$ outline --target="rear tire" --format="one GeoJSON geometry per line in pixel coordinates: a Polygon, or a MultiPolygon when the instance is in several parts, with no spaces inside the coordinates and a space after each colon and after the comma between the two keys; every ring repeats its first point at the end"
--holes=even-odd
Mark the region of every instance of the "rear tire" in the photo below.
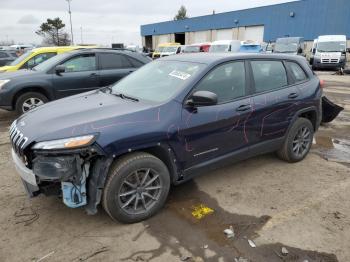
{"type": "Polygon", "coordinates": [[[312,124],[309,119],[303,118],[298,118],[293,124],[287,135],[286,139],[281,149],[276,152],[280,159],[288,162],[293,163],[301,161],[306,157],[309,152],[312,145],[313,138],[314,134],[314,128],[312,124]]]}
{"type": "Polygon", "coordinates": [[[124,223],[135,223],[146,219],[154,215],[162,208],[166,201],[169,192],[170,184],[170,174],[165,164],[159,159],[152,155],[147,153],[140,152],[124,156],[114,164],[112,166],[109,172],[104,190],[102,203],[105,210],[112,219],[124,223]]]}
{"type": "Polygon", "coordinates": [[[30,92],[20,95],[18,98],[15,105],[15,109],[19,115],[27,112],[35,108],[48,102],[49,100],[46,96],[40,93],[36,92],[30,92]]]}

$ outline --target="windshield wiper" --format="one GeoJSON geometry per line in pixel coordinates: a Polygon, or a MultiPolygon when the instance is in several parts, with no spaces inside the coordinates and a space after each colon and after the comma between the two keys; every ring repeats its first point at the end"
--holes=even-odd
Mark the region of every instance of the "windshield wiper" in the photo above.
{"type": "Polygon", "coordinates": [[[123,99],[128,99],[134,101],[139,102],[139,99],[133,97],[120,93],[111,93],[111,94],[119,97],[123,99]]]}

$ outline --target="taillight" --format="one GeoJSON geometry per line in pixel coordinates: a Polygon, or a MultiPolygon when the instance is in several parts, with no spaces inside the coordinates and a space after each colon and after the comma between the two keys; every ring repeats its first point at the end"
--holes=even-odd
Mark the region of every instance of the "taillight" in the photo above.
{"type": "Polygon", "coordinates": [[[320,88],[324,88],[325,86],[325,80],[321,79],[320,80],[320,88]]]}

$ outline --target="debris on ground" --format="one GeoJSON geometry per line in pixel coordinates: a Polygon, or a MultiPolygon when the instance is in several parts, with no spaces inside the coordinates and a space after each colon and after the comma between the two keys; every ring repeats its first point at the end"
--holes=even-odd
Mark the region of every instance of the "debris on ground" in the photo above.
{"type": "Polygon", "coordinates": [[[234,238],[235,235],[234,230],[232,226],[230,226],[230,227],[224,230],[224,232],[228,239],[229,238],[234,238]]]}
{"type": "Polygon", "coordinates": [[[55,253],[55,251],[53,251],[51,252],[37,260],[35,261],[38,262],[43,261],[45,259],[49,257],[55,253]]]}
{"type": "Polygon", "coordinates": [[[282,255],[287,256],[289,252],[288,252],[287,248],[283,247],[282,247],[281,251],[282,255]]]}
{"type": "Polygon", "coordinates": [[[235,258],[234,261],[237,262],[249,262],[249,260],[245,258],[241,257],[237,258],[235,258]]]}
{"type": "Polygon", "coordinates": [[[208,248],[208,245],[204,245],[203,248],[206,249],[208,248]]]}
{"type": "Polygon", "coordinates": [[[251,247],[255,248],[256,246],[256,245],[252,240],[248,239],[248,242],[251,247]]]}
{"type": "Polygon", "coordinates": [[[204,218],[204,217],[213,213],[214,213],[214,210],[202,204],[193,207],[192,216],[199,220],[200,219],[204,218]]]}
{"type": "Polygon", "coordinates": [[[183,261],[188,261],[191,257],[192,256],[184,255],[182,256],[181,256],[180,260],[183,261]]]}

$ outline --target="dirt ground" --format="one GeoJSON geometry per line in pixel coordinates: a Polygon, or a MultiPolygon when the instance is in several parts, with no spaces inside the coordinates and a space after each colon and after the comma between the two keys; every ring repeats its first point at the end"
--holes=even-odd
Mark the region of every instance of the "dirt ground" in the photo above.
{"type": "Polygon", "coordinates": [[[10,146],[7,133],[9,124],[16,116],[12,113],[0,110],[0,261],[182,261],[236,261],[272,262],[277,261],[321,261],[328,262],[339,261],[346,262],[350,261],[350,92],[350,76],[337,76],[323,71],[319,76],[326,81],[325,95],[346,109],[332,124],[321,127],[314,142],[311,154],[302,162],[295,164],[288,164],[277,159],[273,154],[261,156],[210,172],[186,184],[173,188],[166,206],[158,215],[145,222],[131,225],[124,225],[113,222],[102,209],[96,216],[87,216],[82,209],[68,209],[59,199],[41,196],[33,199],[28,199],[10,158],[10,146]],[[193,206],[204,205],[215,211],[201,219],[197,219],[192,216],[193,206]],[[231,226],[235,234],[234,238],[227,238],[223,231],[231,226]],[[282,255],[282,246],[287,249],[288,255],[282,255]],[[247,240],[252,240],[257,246],[252,248],[247,240]]]}

